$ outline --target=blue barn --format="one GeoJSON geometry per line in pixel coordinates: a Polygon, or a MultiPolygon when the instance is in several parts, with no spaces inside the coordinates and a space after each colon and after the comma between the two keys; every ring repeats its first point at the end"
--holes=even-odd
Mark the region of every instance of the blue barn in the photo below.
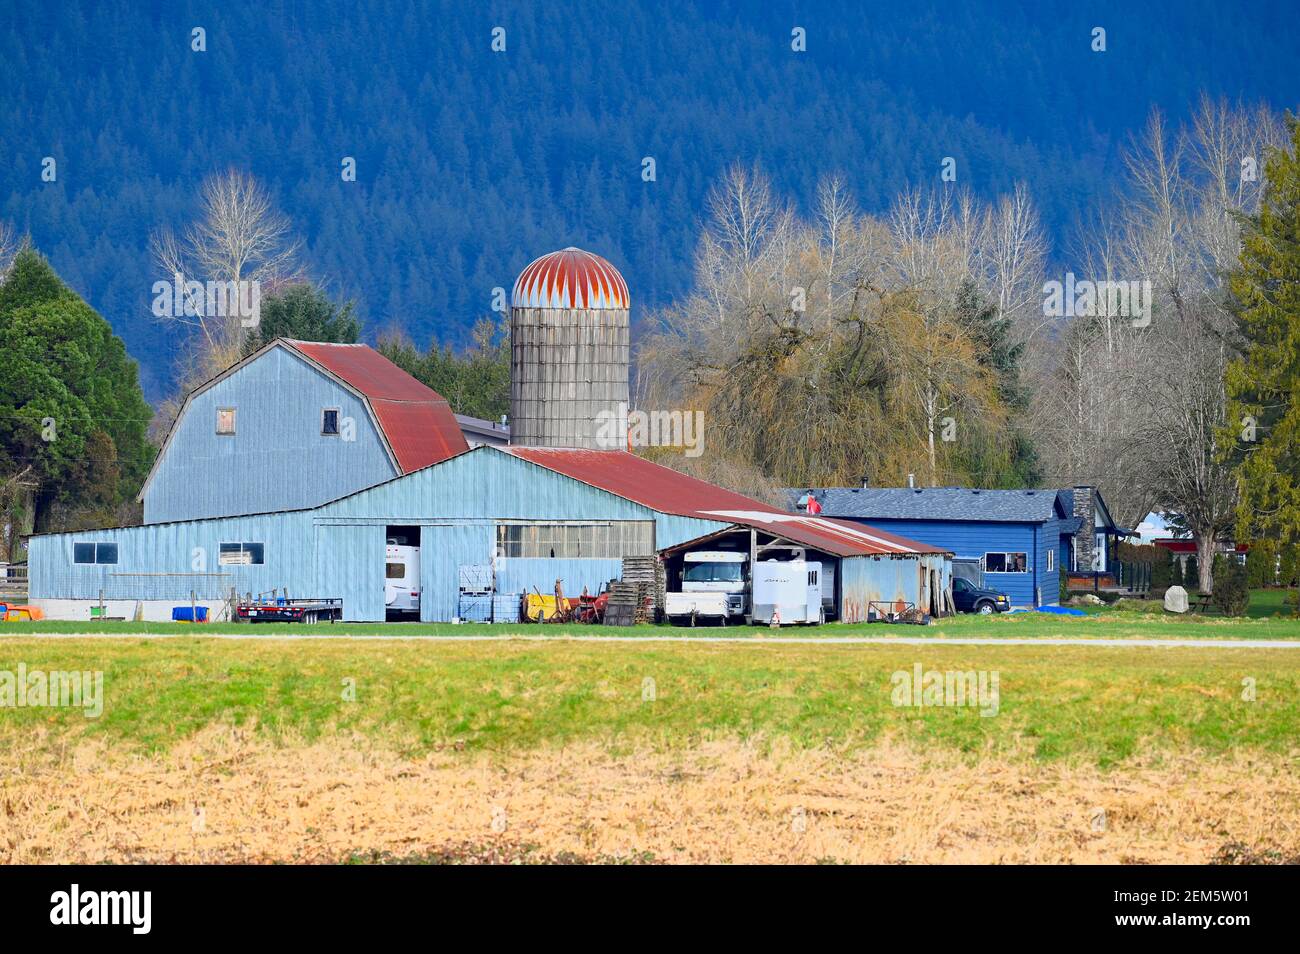
{"type": "Polygon", "coordinates": [[[144,525],[34,535],[29,542],[30,601],[52,618],[127,617],[162,620],[192,601],[226,618],[241,599],[337,600],[345,620],[380,621],[418,609],[421,620],[494,619],[516,613],[523,593],[552,593],[560,579],[567,595],[597,591],[622,575],[625,558],[643,574],[660,550],[732,528],[743,528],[753,556],[800,552],[825,561],[835,583],[831,614],[850,621],[865,618],[874,602],[940,614],[950,606],[951,563],[944,549],[816,516],[799,516],[672,470],[627,452],[629,317],[627,285],[608,261],[572,247],[540,257],[519,275],[511,299],[510,438],[471,422],[478,445],[472,450],[447,400],[367,346],[277,339],[190,393],[142,490],[144,525]]]}
{"type": "Polygon", "coordinates": [[[1096,487],[1077,486],[1064,489],[988,490],[965,488],[824,488],[791,492],[792,510],[808,512],[810,495],[822,516],[859,521],[902,536],[941,547],[954,552],[954,572],[981,579],[985,585],[1007,593],[1013,606],[1034,607],[1059,603],[1059,577],[1062,566],[1071,577],[1104,578],[1111,570],[1117,541],[1133,532],[1117,526],[1096,487]]]}
{"type": "Polygon", "coordinates": [[[319,343],[278,338],[194,390],[185,401],[139,494],[145,524],[314,506],[445,459],[469,447],[446,399],[365,345],[319,343]]]}

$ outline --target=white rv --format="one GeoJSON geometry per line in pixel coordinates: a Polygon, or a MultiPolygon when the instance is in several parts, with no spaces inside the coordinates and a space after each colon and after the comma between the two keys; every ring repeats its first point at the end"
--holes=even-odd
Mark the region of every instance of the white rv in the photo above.
{"type": "Polygon", "coordinates": [[[418,613],[420,608],[419,591],[420,569],[420,548],[397,543],[395,538],[389,538],[386,547],[385,570],[385,609],[397,613],[418,613]]]}
{"type": "Polygon", "coordinates": [[[753,575],[754,623],[770,623],[775,619],[782,625],[796,623],[824,624],[826,617],[822,595],[822,567],[820,563],[801,560],[785,561],[760,561],[753,575]]]}
{"type": "Polygon", "coordinates": [[[681,592],[665,593],[665,614],[673,621],[704,619],[717,619],[724,623],[731,617],[743,616],[746,608],[745,594],[746,590],[745,569],[747,553],[733,551],[695,551],[684,554],[681,592]]]}

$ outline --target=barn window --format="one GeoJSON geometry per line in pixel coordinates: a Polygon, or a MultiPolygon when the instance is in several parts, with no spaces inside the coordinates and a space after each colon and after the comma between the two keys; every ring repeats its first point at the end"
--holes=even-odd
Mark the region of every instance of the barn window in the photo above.
{"type": "Polygon", "coordinates": [[[236,432],[236,408],[218,408],[216,412],[216,435],[234,435],[236,432]]]}
{"type": "Polygon", "coordinates": [[[1001,552],[997,553],[985,553],[985,571],[993,573],[1022,573],[1027,572],[1027,555],[1023,552],[1001,552]]]}
{"type": "Polygon", "coordinates": [[[340,410],[336,408],[327,408],[322,410],[321,434],[327,436],[337,436],[339,433],[339,416],[340,410]]]}
{"type": "Polygon", "coordinates": [[[116,543],[74,543],[74,564],[116,564],[118,560],[118,547],[116,543]]]}
{"type": "Polygon", "coordinates": [[[220,565],[260,565],[264,563],[264,543],[219,543],[219,557],[218,561],[220,565]]]}
{"type": "Polygon", "coordinates": [[[620,558],[626,555],[644,555],[652,552],[653,526],[649,521],[617,521],[605,523],[569,523],[499,524],[497,528],[497,555],[504,558],[620,558]]]}

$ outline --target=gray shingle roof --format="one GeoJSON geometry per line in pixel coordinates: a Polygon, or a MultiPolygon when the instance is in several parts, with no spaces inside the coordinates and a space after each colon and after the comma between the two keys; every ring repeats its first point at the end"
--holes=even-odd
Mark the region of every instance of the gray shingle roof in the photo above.
{"type": "MultiPolygon", "coordinates": [[[[967,488],[928,488],[823,488],[815,490],[815,496],[822,507],[821,516],[867,519],[957,520],[970,521],[1040,522],[1053,520],[1059,491],[1051,489],[1023,490],[979,490],[967,488]]],[[[805,488],[791,490],[790,507],[794,510],[795,502],[806,492],[805,488]]]]}

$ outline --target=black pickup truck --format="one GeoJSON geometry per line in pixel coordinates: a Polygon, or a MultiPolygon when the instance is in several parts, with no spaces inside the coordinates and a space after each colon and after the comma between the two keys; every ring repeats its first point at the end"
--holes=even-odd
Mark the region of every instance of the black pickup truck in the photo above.
{"type": "Polygon", "coordinates": [[[978,587],[965,578],[955,578],[953,582],[953,596],[956,609],[961,612],[972,612],[986,615],[1010,609],[1009,599],[1006,594],[993,590],[978,587]]]}

